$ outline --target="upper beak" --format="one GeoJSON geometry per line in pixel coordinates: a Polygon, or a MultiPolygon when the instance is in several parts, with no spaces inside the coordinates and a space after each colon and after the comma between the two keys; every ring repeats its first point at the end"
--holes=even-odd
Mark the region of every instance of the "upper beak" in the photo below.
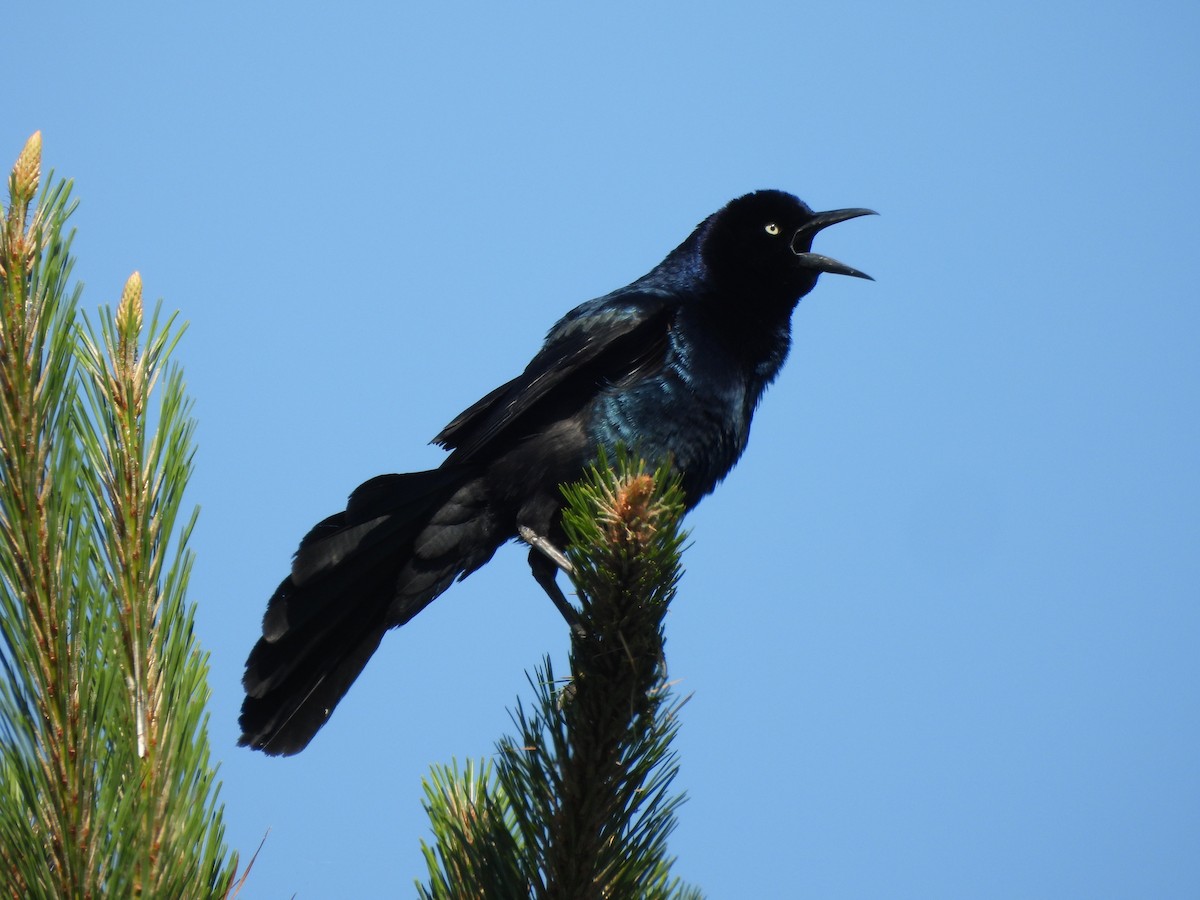
{"type": "Polygon", "coordinates": [[[829,226],[854,218],[866,215],[878,215],[873,210],[861,208],[849,208],[815,213],[809,221],[795,232],[791,241],[791,248],[801,266],[824,272],[847,275],[872,280],[871,276],[830,257],[815,253],[807,249],[816,233],[829,226]]]}

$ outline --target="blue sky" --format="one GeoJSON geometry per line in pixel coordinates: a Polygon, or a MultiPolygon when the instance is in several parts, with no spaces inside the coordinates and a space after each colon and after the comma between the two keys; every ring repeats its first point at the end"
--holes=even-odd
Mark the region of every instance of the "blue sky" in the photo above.
{"type": "Polygon", "coordinates": [[[420,780],[432,763],[488,755],[542,653],[562,654],[567,634],[512,547],[388,640],[324,731],[299,758],[269,759],[234,747],[241,666],[299,536],[370,475],[436,466],[442,453],[425,443],[456,413],[521,368],[563,311],[641,275],[724,201],[760,186],[792,190],[818,208],[868,206],[883,213],[823,233],[817,248],[872,273],[877,283],[826,277],[796,311],[793,357],[759,409],[747,454],[728,481],[688,519],[694,539],[667,630],[670,672],[690,694],[678,745],[688,800],[671,843],[680,875],[715,897],[1194,897],[1200,894],[1200,382],[1198,269],[1200,6],[1178,3],[929,3],[565,5],[262,5],[59,7],[51,24],[29,3],[4,12],[7,47],[0,150],[12,162],[30,132],[43,130],[46,165],[76,180],[78,269],[87,307],[115,301],[130,271],[192,324],[179,351],[199,418],[194,590],[199,636],[211,655],[212,730],[230,841],[248,856],[271,829],[244,897],[407,897],[422,874],[420,780]]]}

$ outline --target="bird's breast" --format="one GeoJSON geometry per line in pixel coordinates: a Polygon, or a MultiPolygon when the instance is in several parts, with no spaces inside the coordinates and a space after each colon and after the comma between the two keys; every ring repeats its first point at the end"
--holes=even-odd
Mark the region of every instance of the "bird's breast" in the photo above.
{"type": "Polygon", "coordinates": [[[690,508],[710,491],[724,478],[747,446],[751,411],[757,398],[749,396],[753,387],[743,378],[731,377],[728,368],[722,373],[720,366],[696,366],[675,354],[660,371],[636,384],[603,392],[594,402],[588,431],[594,442],[612,453],[619,444],[632,448],[644,458],[655,463],[669,459],[682,475],[686,502],[690,508]]]}

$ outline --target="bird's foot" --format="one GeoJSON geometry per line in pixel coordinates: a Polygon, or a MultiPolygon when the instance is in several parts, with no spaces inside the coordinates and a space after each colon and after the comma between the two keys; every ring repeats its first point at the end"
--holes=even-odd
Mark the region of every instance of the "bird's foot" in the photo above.
{"type": "Polygon", "coordinates": [[[530,546],[529,562],[533,576],[557,608],[576,638],[586,637],[587,633],[580,622],[579,613],[571,604],[558,586],[555,577],[559,568],[570,576],[574,576],[574,568],[562,552],[549,540],[539,535],[527,526],[518,526],[519,537],[530,546]]]}
{"type": "Polygon", "coordinates": [[[520,538],[552,562],[561,570],[569,576],[574,577],[574,567],[562,551],[546,538],[538,534],[526,525],[520,525],[517,530],[520,538]]]}

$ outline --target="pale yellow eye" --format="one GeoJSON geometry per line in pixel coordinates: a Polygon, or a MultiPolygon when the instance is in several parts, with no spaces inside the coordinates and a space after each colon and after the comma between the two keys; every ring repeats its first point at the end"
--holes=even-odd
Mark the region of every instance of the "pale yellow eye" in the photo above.
{"type": "Polygon", "coordinates": [[[779,234],[780,230],[777,224],[773,223],[768,223],[765,227],[766,232],[770,235],[775,236],[779,234]]]}

